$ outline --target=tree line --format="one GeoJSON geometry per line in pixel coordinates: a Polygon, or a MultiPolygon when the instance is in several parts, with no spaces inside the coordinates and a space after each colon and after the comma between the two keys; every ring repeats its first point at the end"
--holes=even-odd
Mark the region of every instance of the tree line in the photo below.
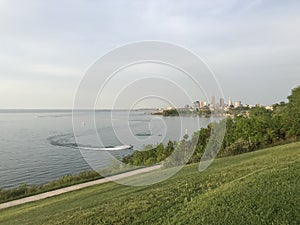
{"type": "Polygon", "coordinates": [[[173,155],[173,151],[182,151],[182,154],[175,154],[177,157],[182,157],[175,162],[186,162],[185,154],[189,148],[194,147],[193,155],[189,159],[187,163],[199,162],[204,153],[211,136],[214,126],[220,126],[220,123],[226,123],[226,129],[223,141],[220,147],[218,157],[226,156],[230,156],[257,150],[272,146],[300,140],[300,86],[292,90],[291,96],[288,96],[288,103],[282,102],[273,105],[273,110],[257,106],[248,110],[238,111],[231,117],[226,118],[218,124],[214,123],[210,124],[205,128],[202,128],[193,134],[191,138],[185,137],[181,142],[169,141],[166,145],[160,144],[156,146],[148,146],[141,151],[134,151],[132,154],[122,159],[124,163],[137,166],[148,166],[162,161],[173,155]],[[193,144],[197,141],[196,145],[193,144]]]}
{"type": "Polygon", "coordinates": [[[83,171],[76,175],[68,174],[59,178],[59,179],[44,184],[38,185],[31,185],[23,184],[18,187],[9,189],[4,189],[0,187],[0,203],[1,203],[21,198],[41,193],[61,188],[77,184],[94,180],[102,178],[102,176],[98,173],[95,171],[83,171]]]}

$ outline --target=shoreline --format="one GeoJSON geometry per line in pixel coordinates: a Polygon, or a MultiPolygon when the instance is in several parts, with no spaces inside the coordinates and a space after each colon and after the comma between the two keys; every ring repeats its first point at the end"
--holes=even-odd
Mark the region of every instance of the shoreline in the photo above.
{"type": "Polygon", "coordinates": [[[104,177],[99,179],[70,186],[50,191],[45,192],[40,194],[34,195],[27,197],[14,200],[3,203],[0,204],[0,210],[8,208],[26,203],[32,202],[48,198],[66,193],[73,191],[79,190],[84,188],[89,187],[100,184],[107,183],[112,181],[116,181],[125,178],[144,173],[150,172],[161,168],[161,165],[154,165],[156,166],[147,167],[115,175],[107,177],[104,177]]]}

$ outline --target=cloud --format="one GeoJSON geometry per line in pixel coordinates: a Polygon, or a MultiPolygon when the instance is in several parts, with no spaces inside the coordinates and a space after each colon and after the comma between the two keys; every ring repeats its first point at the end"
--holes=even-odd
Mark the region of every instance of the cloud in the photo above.
{"type": "MultiPolygon", "coordinates": [[[[299,82],[294,76],[299,72],[300,32],[298,28],[300,23],[300,3],[296,1],[247,0],[243,1],[236,0],[194,1],[123,1],[119,0],[109,1],[37,1],[33,0],[23,1],[0,1],[0,82],[5,80],[26,81],[34,82],[38,80],[48,82],[78,82],[90,65],[111,49],[129,42],[144,40],[159,40],[171,42],[186,47],[206,59],[209,64],[215,67],[222,80],[224,76],[233,81],[224,83],[224,91],[231,95],[232,83],[237,81],[243,75],[241,71],[246,70],[250,74],[263,74],[268,81],[270,77],[279,76],[286,71],[285,75],[289,81],[285,88],[293,82],[299,82]],[[278,68],[277,73],[273,68],[278,68]]],[[[265,102],[273,102],[277,99],[268,93],[265,102]]],[[[62,94],[62,101],[69,102],[70,95],[62,94]]],[[[15,89],[6,88],[13,100],[15,89]]],[[[255,84],[255,80],[249,80],[250,84],[255,84]]],[[[11,107],[17,106],[17,101],[11,101],[15,103],[11,107]]],[[[5,100],[0,95],[0,103],[5,100]]],[[[35,98],[39,98],[38,89],[35,98]]],[[[247,98],[246,93],[241,98],[247,98]]],[[[277,87],[281,84],[272,84],[277,87]]],[[[241,87],[246,86],[242,82],[241,87]]]]}

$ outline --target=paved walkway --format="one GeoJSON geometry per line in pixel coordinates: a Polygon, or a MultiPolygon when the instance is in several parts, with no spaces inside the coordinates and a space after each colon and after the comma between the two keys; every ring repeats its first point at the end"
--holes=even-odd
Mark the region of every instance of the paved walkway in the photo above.
{"type": "Polygon", "coordinates": [[[116,175],[108,177],[109,178],[102,178],[97,180],[79,184],[59,189],[32,196],[12,201],[0,204],[0,210],[14,206],[20,205],[22,204],[44,199],[55,196],[72,191],[73,191],[88,187],[117,180],[135,175],[144,173],[152,171],[161,168],[161,165],[157,165],[155,166],[149,167],[136,170],[116,175]]]}

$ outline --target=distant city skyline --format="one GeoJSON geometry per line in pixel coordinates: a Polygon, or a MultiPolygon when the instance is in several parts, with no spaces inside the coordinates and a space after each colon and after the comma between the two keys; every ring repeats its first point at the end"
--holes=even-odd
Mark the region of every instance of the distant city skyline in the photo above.
{"type": "MultiPolygon", "coordinates": [[[[210,1],[136,1],[124,2],[120,0],[108,1],[29,1],[0,1],[0,108],[45,108],[68,109],[73,107],[74,98],[80,81],[93,63],[111,50],[128,43],[146,40],[156,40],[173,43],[192,51],[204,60],[213,71],[227,102],[230,95],[252,105],[258,103],[268,105],[285,101],[291,90],[300,84],[300,31],[299,27],[300,17],[300,2],[295,0],[281,1],[252,0],[240,1],[231,0],[225,1],[218,0],[210,1]]],[[[120,74],[119,84],[128,82],[132,73],[142,74],[154,71],[146,66],[143,68],[133,68],[120,74]]],[[[158,100],[153,100],[140,105],[140,107],[166,106],[168,103],[158,100]]],[[[113,100],[108,92],[102,103],[101,108],[111,108],[113,100]]],[[[145,88],[136,87],[127,97],[133,97],[135,93],[142,92],[145,88]]],[[[160,72],[167,78],[172,77],[171,70],[162,69],[160,72]]],[[[184,105],[187,100],[178,96],[175,105],[184,105]]],[[[174,93],[172,88],[165,87],[166,98],[174,93]]],[[[204,93],[201,97],[210,99],[214,93],[213,89],[210,93],[204,93]]],[[[196,99],[199,93],[189,90],[192,99],[196,99]]],[[[117,108],[128,108],[125,102],[120,101],[117,108]]],[[[185,83],[184,79],[179,78],[180,83],[185,83]]],[[[157,84],[149,82],[149,86],[157,84]]],[[[115,93],[113,88],[110,93],[115,93]]]]}
{"type": "Polygon", "coordinates": [[[208,106],[212,107],[212,108],[216,107],[220,107],[223,108],[226,106],[228,106],[239,107],[244,105],[249,106],[254,106],[258,105],[267,106],[271,106],[277,103],[273,103],[269,105],[265,105],[259,102],[257,102],[254,104],[250,104],[238,98],[235,101],[232,97],[228,97],[226,102],[226,98],[222,97],[219,97],[219,98],[214,95],[212,96],[211,97],[211,101],[204,101],[203,99],[199,99],[195,101],[194,101],[192,105],[196,108],[202,108],[208,106]],[[216,99],[219,99],[219,102],[217,103],[216,104],[216,99]]]}

